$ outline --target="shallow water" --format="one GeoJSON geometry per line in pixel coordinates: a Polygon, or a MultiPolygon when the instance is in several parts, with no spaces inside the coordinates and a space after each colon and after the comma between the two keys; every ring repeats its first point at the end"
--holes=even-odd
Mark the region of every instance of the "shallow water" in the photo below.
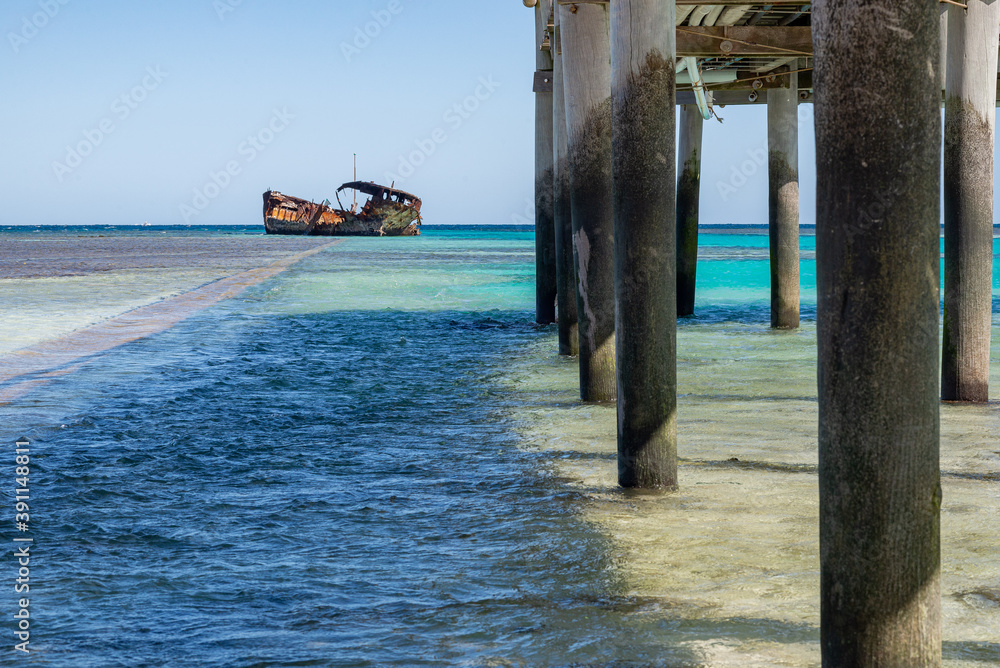
{"type": "MultiPolygon", "coordinates": [[[[524,230],[428,229],[419,239],[354,239],[304,260],[289,270],[170,329],[92,358],[83,366],[0,408],[6,442],[24,434],[33,439],[32,520],[34,531],[31,665],[60,666],[522,665],[669,666],[819,665],[814,265],[809,237],[803,237],[803,327],[798,332],[769,332],[766,235],[702,235],[698,317],[680,322],[678,339],[680,492],[669,495],[628,493],[616,488],[614,408],[577,402],[576,362],[555,356],[555,329],[533,325],[533,236],[524,230]]],[[[1000,568],[996,532],[1000,511],[1000,421],[995,407],[942,407],[944,652],[949,666],[1000,664],[1000,568]]],[[[32,318],[54,336],[62,316],[45,314],[45,289],[38,289],[32,318]]],[[[121,308],[123,293],[107,286],[92,293],[98,314],[121,308]]],[[[62,310],[79,306],[61,292],[47,297],[62,310]]],[[[1000,348],[995,344],[994,385],[1000,388],[1000,348]]],[[[12,594],[0,598],[0,610],[16,605],[12,594]]]]}

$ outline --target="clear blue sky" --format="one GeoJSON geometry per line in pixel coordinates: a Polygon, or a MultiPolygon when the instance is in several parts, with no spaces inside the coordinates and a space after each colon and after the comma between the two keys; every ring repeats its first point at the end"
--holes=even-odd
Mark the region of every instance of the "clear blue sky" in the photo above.
{"type": "MultiPolygon", "coordinates": [[[[268,188],[311,199],[333,198],[335,187],[351,178],[353,153],[358,152],[358,178],[379,181],[399,175],[397,185],[423,197],[426,223],[509,223],[530,211],[533,186],[533,13],[518,0],[357,0],[5,0],[0,6],[2,101],[0,108],[0,186],[4,201],[0,224],[181,224],[261,224],[261,193],[268,188]],[[461,115],[449,110],[479,92],[478,109],[461,115]],[[427,157],[411,171],[399,161],[419,149],[427,157]],[[81,144],[96,144],[87,156],[71,154],[81,144]],[[358,37],[367,28],[374,36],[358,37]]],[[[702,189],[702,223],[766,223],[766,167],[752,161],[766,145],[766,114],[763,106],[720,109],[724,122],[706,121],[702,189]],[[750,174],[744,183],[734,169],[750,174]]],[[[814,223],[815,175],[810,104],[803,106],[800,142],[802,223],[814,223]]]]}

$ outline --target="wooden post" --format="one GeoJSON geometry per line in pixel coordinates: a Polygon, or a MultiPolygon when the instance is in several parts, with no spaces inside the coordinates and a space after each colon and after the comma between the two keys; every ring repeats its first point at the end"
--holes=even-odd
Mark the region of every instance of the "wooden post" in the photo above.
{"type": "MultiPolygon", "coordinates": [[[[553,220],[553,98],[551,90],[535,92],[535,223],[536,245],[536,322],[543,324],[555,322],[556,277],[555,254],[555,240],[553,220]]],[[[552,0],[538,0],[534,8],[535,18],[536,71],[548,74],[548,82],[550,86],[553,66],[550,51],[537,48],[542,44],[552,6],[552,0]]]]}
{"type": "Polygon", "coordinates": [[[577,263],[577,300],[581,397],[585,401],[610,401],[615,399],[616,389],[614,326],[615,314],[612,188],[611,123],[610,10],[607,4],[558,4],[563,55],[563,76],[566,113],[574,252],[577,263]]]}
{"type": "Polygon", "coordinates": [[[823,666],[939,666],[941,661],[940,579],[940,512],[938,364],[940,157],[941,152],[938,0],[882,0],[876,13],[868,0],[818,0],[813,6],[817,175],[818,371],[821,594],[821,643],[823,666]]]}
{"type": "Polygon", "coordinates": [[[790,329],[799,327],[800,310],[799,235],[798,150],[798,74],[792,73],[781,76],[787,81],[787,87],[768,89],[767,94],[769,164],[769,234],[771,289],[771,324],[773,328],[790,329]]]}
{"type": "Polygon", "coordinates": [[[553,90],[554,216],[558,325],[559,351],[561,355],[573,356],[579,354],[579,335],[578,330],[575,262],[573,252],[572,224],[568,162],[565,105],[559,23],[559,12],[555,11],[555,31],[552,38],[553,70],[553,90]]]}
{"type": "Polygon", "coordinates": [[[941,394],[943,399],[953,401],[986,402],[988,398],[992,304],[994,135],[1000,2],[985,3],[981,0],[968,0],[968,10],[955,7],[949,10],[944,138],[944,313],[941,394]]]}
{"type": "Polygon", "coordinates": [[[683,105],[680,110],[676,202],[677,300],[677,315],[681,317],[693,315],[694,309],[698,247],[698,233],[703,117],[695,105],[683,105]]]}
{"type": "Polygon", "coordinates": [[[611,0],[611,22],[613,177],[618,412],[618,474],[620,486],[644,488],[677,488],[676,439],[676,327],[675,130],[675,3],[661,0],[611,0]]]}

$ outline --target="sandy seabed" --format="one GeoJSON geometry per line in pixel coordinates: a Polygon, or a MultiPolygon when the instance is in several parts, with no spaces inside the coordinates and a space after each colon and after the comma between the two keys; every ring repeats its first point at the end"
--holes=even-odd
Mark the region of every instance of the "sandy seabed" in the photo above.
{"type": "MultiPolygon", "coordinates": [[[[521,394],[527,407],[517,416],[526,446],[556,453],[556,473],[568,488],[584,493],[584,518],[606,536],[614,547],[613,559],[626,584],[626,594],[666,617],[695,620],[718,627],[716,638],[676,638],[679,647],[702,657],[707,666],[819,666],[819,518],[817,457],[816,325],[811,321],[795,332],[772,332],[764,325],[729,323],[681,326],[678,337],[678,418],[679,492],[666,494],[629,492],[617,487],[615,406],[583,405],[578,400],[576,359],[561,359],[542,347],[511,376],[511,389],[521,394]]],[[[941,405],[943,651],[946,666],[1000,666],[1000,410],[995,405],[941,405]]],[[[1000,388],[1000,360],[994,352],[991,385],[1000,388]]]]}

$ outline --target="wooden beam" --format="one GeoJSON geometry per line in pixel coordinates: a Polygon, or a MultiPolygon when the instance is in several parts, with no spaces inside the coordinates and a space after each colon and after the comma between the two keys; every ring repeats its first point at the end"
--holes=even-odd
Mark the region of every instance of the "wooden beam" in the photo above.
{"type": "MultiPolygon", "coordinates": [[[[759,74],[750,72],[738,71],[736,81],[721,83],[714,83],[707,85],[707,89],[713,93],[730,90],[746,91],[757,90],[762,92],[768,89],[789,87],[787,71],[777,71],[773,73],[759,74]]],[[[812,85],[812,71],[798,71],[798,89],[810,89],[812,85]]],[[[677,92],[693,90],[691,84],[684,83],[677,85],[677,92]]]]}
{"type": "MultiPolygon", "coordinates": [[[[676,6],[706,5],[728,5],[749,4],[745,2],[738,2],[734,0],[676,0],[676,6]]],[[[772,6],[804,6],[812,3],[799,0],[769,0],[765,3],[748,3],[751,4],[764,4],[772,6]]],[[[567,2],[572,0],[560,0],[567,2]]]]}
{"type": "MultiPolygon", "coordinates": [[[[731,55],[746,56],[787,56],[812,57],[811,26],[678,26],[676,36],[677,56],[716,57],[731,55]]],[[[559,0],[558,5],[585,4],[607,4],[608,0],[578,0],[574,2],[559,0]]],[[[676,1],[680,4],[697,5],[714,3],[676,1]]],[[[548,43],[540,39],[540,48],[547,51],[548,43]]]]}
{"type": "Polygon", "coordinates": [[[679,26],[676,31],[677,57],[690,56],[703,57],[748,56],[788,56],[811,57],[813,52],[811,30],[810,26],[725,26],[701,27],[679,26]]]}
{"type": "MultiPolygon", "coordinates": [[[[721,5],[729,5],[748,4],[739,2],[735,0],[676,0],[676,6],[711,5],[716,6],[721,5]]],[[[799,6],[801,7],[812,3],[799,0],[768,0],[767,5],[772,6],[799,6]]],[[[609,4],[610,0],[557,0],[557,4],[562,5],[587,4],[609,4]]],[[[950,2],[954,3],[954,0],[939,0],[942,2],[950,2]]],[[[755,3],[759,5],[764,3],[755,3]]]]}
{"type": "MultiPolygon", "coordinates": [[[[676,6],[683,6],[706,5],[728,5],[747,4],[738,2],[734,0],[676,0],[676,6]]],[[[773,7],[777,6],[786,7],[790,6],[795,7],[802,7],[812,3],[799,0],[769,0],[766,4],[773,7]]],[[[557,5],[594,4],[609,4],[610,0],[557,0],[557,5]]],[[[954,0],[939,0],[942,2],[954,2],[954,0]]]]}
{"type": "MultiPolygon", "coordinates": [[[[750,100],[749,91],[741,91],[726,90],[713,92],[713,106],[719,108],[730,106],[737,106],[759,104],[766,104],[767,94],[759,94],[754,102],[750,100]]],[[[676,105],[692,105],[696,103],[694,93],[690,91],[677,90],[676,95],[676,105]]],[[[800,103],[811,103],[813,100],[811,91],[800,90],[800,103]]]]}

